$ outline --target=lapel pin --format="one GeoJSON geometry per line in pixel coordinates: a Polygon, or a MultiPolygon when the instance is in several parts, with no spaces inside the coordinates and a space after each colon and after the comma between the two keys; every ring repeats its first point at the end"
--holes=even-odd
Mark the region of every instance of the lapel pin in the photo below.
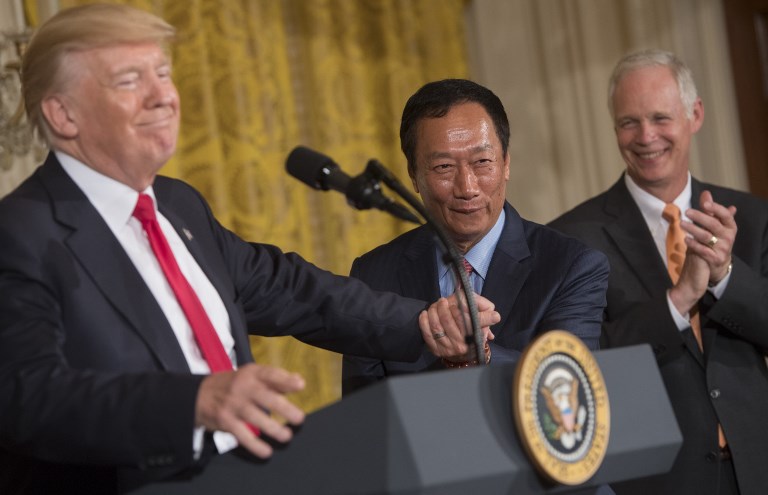
{"type": "Polygon", "coordinates": [[[186,228],[182,228],[182,230],[185,235],[189,241],[191,241],[193,240],[193,236],[191,232],[186,228]]]}

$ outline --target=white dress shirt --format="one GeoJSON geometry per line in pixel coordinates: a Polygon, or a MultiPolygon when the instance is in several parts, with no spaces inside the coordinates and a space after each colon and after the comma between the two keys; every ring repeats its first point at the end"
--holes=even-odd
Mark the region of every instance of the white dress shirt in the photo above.
{"type": "MultiPolygon", "coordinates": [[[[55,154],[65,171],[83,192],[100,215],[122,246],[155,298],[174,332],[192,374],[210,374],[210,369],[197,344],[191,327],[168,282],[154,254],[141,224],[132,214],[140,194],[128,186],[100,173],[67,154],[57,151],[55,154]]],[[[220,296],[197,263],[171,224],[157,209],[157,203],[151,186],[142,192],[152,197],[159,225],[168,242],[181,271],[195,291],[233,364],[237,366],[229,315],[220,296]]],[[[235,438],[227,433],[214,431],[214,440],[219,451],[223,453],[237,446],[235,438]]],[[[204,428],[195,428],[193,435],[193,447],[197,456],[201,453],[204,428]]]]}
{"type": "MultiPolygon", "coordinates": [[[[660,255],[666,267],[667,264],[666,236],[669,225],[662,215],[666,203],[640,188],[632,179],[629,174],[625,174],[625,184],[630,194],[638,206],[651,233],[660,255]]],[[[681,210],[681,218],[683,222],[691,222],[684,214],[691,206],[692,191],[691,186],[691,176],[689,172],[686,186],[677,198],[672,202],[681,210]]],[[[679,330],[683,330],[690,327],[690,314],[682,315],[673,304],[667,291],[667,300],[670,312],[679,330]]],[[[708,289],[718,300],[724,291],[730,278],[729,272],[719,283],[708,289]]]]}

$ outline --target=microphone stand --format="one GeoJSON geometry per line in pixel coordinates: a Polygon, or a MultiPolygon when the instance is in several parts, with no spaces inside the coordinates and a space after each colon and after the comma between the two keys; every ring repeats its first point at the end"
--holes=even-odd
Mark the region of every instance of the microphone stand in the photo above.
{"type": "Polygon", "coordinates": [[[397,178],[376,159],[370,159],[367,164],[364,175],[374,181],[382,181],[410,205],[425,219],[426,223],[436,234],[447,259],[459,276],[469,311],[472,330],[472,337],[466,336],[468,344],[474,341],[478,365],[485,365],[485,359],[483,335],[479,323],[478,309],[469,282],[469,278],[463,267],[462,259],[453,243],[441,225],[435,222],[420,200],[404,187],[397,178]]]}

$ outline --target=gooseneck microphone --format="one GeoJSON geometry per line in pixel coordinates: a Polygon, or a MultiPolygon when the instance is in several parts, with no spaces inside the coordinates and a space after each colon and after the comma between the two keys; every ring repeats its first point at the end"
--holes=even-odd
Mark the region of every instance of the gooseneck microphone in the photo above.
{"type": "Polygon", "coordinates": [[[349,204],[359,210],[374,208],[385,211],[401,219],[418,224],[422,222],[402,205],[385,196],[382,191],[378,180],[367,171],[355,177],[350,177],[328,156],[300,145],[290,153],[286,161],[286,169],[289,174],[304,183],[315,189],[322,190],[333,190],[343,193],[346,197],[349,204]]]}
{"type": "Polygon", "coordinates": [[[381,191],[380,182],[384,183],[417,211],[426,220],[426,225],[434,231],[438,242],[461,282],[464,295],[464,303],[468,305],[470,325],[473,334],[466,336],[467,343],[474,343],[477,362],[485,365],[484,344],[484,336],[479,325],[478,312],[468,277],[462,265],[462,258],[444,228],[434,221],[422,203],[401,184],[394,175],[375,159],[369,160],[364,172],[355,177],[348,177],[332,159],[325,155],[305,147],[298,146],[290,153],[286,161],[287,173],[315,189],[322,190],[333,190],[343,193],[352,207],[359,209],[377,208],[388,212],[397,217],[418,224],[422,223],[410,210],[386,197],[381,191]]]}

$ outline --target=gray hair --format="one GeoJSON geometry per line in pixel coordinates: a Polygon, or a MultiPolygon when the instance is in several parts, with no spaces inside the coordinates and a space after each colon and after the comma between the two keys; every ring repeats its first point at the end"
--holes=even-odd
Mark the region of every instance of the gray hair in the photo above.
{"type": "Polygon", "coordinates": [[[608,106],[611,116],[614,117],[613,98],[616,87],[620,81],[627,73],[639,68],[660,66],[669,67],[677,83],[680,97],[688,119],[692,118],[695,103],[698,95],[691,71],[684,63],[671,52],[655,49],[650,49],[628,54],[621,58],[615,67],[609,80],[608,95],[608,106]]]}

